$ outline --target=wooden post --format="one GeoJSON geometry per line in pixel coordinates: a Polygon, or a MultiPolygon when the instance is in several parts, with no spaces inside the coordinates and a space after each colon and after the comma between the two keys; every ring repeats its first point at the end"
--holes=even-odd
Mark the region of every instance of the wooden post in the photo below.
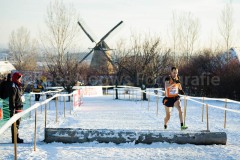
{"type": "Polygon", "coordinates": [[[65,117],[66,105],[66,97],[64,95],[64,119],[65,117]]]}
{"type": "Polygon", "coordinates": [[[207,131],[209,131],[209,123],[208,110],[208,104],[206,104],[206,113],[207,125],[207,131]]]}
{"type": "Polygon", "coordinates": [[[148,96],[148,112],[150,108],[150,103],[149,105],[150,99],[150,93],[148,96]]]}
{"type": "Polygon", "coordinates": [[[184,98],[184,127],[186,123],[186,117],[187,103],[187,99],[185,95],[184,98]]]}
{"type": "Polygon", "coordinates": [[[36,132],[37,128],[36,130],[37,126],[37,109],[35,109],[35,122],[34,135],[34,151],[36,151],[36,132]]]}
{"type": "MultiPolygon", "coordinates": [[[[31,104],[31,99],[32,95],[30,93],[30,108],[31,106],[32,102],[31,104]]],[[[31,118],[31,110],[29,113],[29,118],[31,118]]]]}
{"type": "Polygon", "coordinates": [[[157,109],[156,114],[158,117],[158,107],[159,97],[157,95],[156,99],[157,103],[157,109]]]}
{"type": "Polygon", "coordinates": [[[132,100],[134,100],[134,89],[132,89],[132,100]]]}
{"type": "MultiPolygon", "coordinates": [[[[225,109],[224,116],[224,129],[226,129],[226,121],[227,111],[225,109]]],[[[225,99],[225,108],[227,108],[227,99],[225,99]]]]}
{"type": "MultiPolygon", "coordinates": [[[[71,101],[71,97],[70,99],[70,103],[69,101],[70,105],[70,115],[71,113],[73,102],[73,98],[72,99],[72,103],[71,101]]],[[[73,95],[71,96],[73,97],[73,95]]]]}
{"type": "Polygon", "coordinates": [[[136,90],[136,101],[137,99],[137,94],[138,92],[136,88],[136,90]]]}
{"type": "Polygon", "coordinates": [[[113,87],[113,100],[114,98],[114,97],[116,93],[115,94],[115,89],[113,87]]]}
{"type": "MultiPolygon", "coordinates": [[[[202,104],[202,121],[203,123],[204,115],[204,104],[202,104]]],[[[204,103],[204,97],[202,97],[202,103],[204,103]]]]}
{"type": "Polygon", "coordinates": [[[129,101],[130,99],[130,89],[128,90],[129,94],[129,101]]]}
{"type": "Polygon", "coordinates": [[[56,124],[58,121],[58,105],[57,101],[58,97],[55,97],[55,101],[56,113],[56,124]]]}
{"type": "Polygon", "coordinates": [[[17,160],[17,135],[16,124],[16,120],[14,123],[14,159],[17,160]]]}
{"type": "Polygon", "coordinates": [[[49,111],[50,109],[50,102],[52,101],[49,101],[49,111]]]}
{"type": "Polygon", "coordinates": [[[47,115],[47,104],[45,102],[45,129],[46,127],[47,115]]]}

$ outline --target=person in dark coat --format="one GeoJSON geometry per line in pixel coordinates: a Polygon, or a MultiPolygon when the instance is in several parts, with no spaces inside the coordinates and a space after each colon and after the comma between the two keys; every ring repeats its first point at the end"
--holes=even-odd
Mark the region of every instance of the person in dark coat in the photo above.
{"type": "MultiPolygon", "coordinates": [[[[7,77],[6,81],[3,81],[0,85],[0,97],[3,101],[2,100],[2,105],[3,105],[2,109],[7,111],[9,107],[9,102],[10,88],[12,87],[11,74],[8,74],[7,77]]],[[[4,119],[8,119],[10,118],[10,114],[5,112],[6,113],[4,113],[2,118],[4,119]]]]}
{"type": "MultiPolygon", "coordinates": [[[[21,85],[22,74],[18,73],[20,72],[15,72],[12,77],[12,87],[10,88],[9,103],[10,117],[17,113],[22,112],[23,108],[23,105],[22,98],[21,98],[23,93],[22,92],[22,83],[21,85]]],[[[23,139],[20,139],[19,136],[18,132],[20,124],[21,118],[16,121],[17,143],[23,143],[23,139]]],[[[14,127],[13,123],[11,129],[12,139],[12,143],[14,143],[14,127]]]]}
{"type": "Polygon", "coordinates": [[[12,85],[11,78],[11,74],[8,74],[7,77],[7,79],[0,84],[1,90],[0,88],[1,92],[1,98],[3,99],[7,99],[9,96],[10,92],[10,88],[12,85]]]}
{"type": "MultiPolygon", "coordinates": [[[[44,89],[42,85],[42,81],[37,80],[35,84],[34,85],[33,92],[38,93],[42,92],[44,89]]],[[[39,101],[40,99],[41,94],[35,94],[35,101],[39,101]]]]}

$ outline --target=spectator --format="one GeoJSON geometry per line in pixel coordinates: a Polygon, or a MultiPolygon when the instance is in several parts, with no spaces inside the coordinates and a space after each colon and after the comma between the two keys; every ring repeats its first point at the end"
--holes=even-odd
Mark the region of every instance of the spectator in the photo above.
{"type": "MultiPolygon", "coordinates": [[[[9,99],[9,103],[10,117],[17,113],[22,112],[23,108],[22,95],[22,83],[21,85],[22,74],[18,73],[20,72],[15,72],[12,77],[12,87],[10,89],[9,99]]],[[[17,143],[23,143],[23,139],[20,139],[19,136],[18,132],[20,124],[21,118],[16,121],[17,143]]],[[[12,125],[11,129],[12,139],[12,143],[14,143],[14,125],[12,125]]]]}

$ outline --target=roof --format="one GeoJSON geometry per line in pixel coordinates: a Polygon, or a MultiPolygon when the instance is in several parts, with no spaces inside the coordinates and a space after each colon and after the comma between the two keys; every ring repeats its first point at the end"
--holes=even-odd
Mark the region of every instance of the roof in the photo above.
{"type": "Polygon", "coordinates": [[[227,63],[227,55],[229,55],[229,60],[238,60],[240,63],[240,48],[236,47],[234,48],[228,49],[230,50],[223,53],[220,55],[221,59],[222,62],[227,63]]]}
{"type": "Polygon", "coordinates": [[[0,61],[0,74],[10,73],[12,70],[16,70],[16,68],[8,61],[0,61]]]}

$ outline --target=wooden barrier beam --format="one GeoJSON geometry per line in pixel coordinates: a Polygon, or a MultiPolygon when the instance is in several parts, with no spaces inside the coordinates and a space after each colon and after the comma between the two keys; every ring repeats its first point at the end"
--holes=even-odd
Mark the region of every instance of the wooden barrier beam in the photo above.
{"type": "Polygon", "coordinates": [[[45,142],[49,143],[53,142],[72,143],[78,143],[91,142],[96,141],[100,143],[108,143],[110,142],[118,144],[123,143],[131,142],[149,144],[156,142],[164,142],[182,144],[210,145],[219,144],[226,145],[227,140],[227,136],[225,132],[204,132],[206,131],[198,132],[194,132],[190,131],[189,133],[180,131],[176,132],[168,131],[157,131],[151,130],[147,131],[123,130],[98,129],[91,129],[69,128],[45,128],[45,142]]]}

